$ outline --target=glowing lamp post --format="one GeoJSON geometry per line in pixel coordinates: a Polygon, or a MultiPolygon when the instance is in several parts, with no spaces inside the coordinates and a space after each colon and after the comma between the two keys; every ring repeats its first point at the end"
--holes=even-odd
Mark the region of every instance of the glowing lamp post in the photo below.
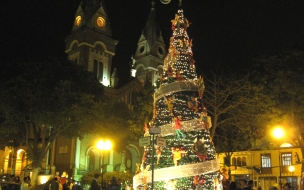
{"type": "Polygon", "coordinates": [[[273,132],[274,137],[278,139],[282,138],[284,135],[284,131],[280,128],[275,128],[273,132]]]}
{"type": "Polygon", "coordinates": [[[99,150],[110,150],[112,147],[112,145],[110,141],[108,140],[105,141],[105,142],[102,140],[98,141],[98,142],[96,146],[99,150]]]}
{"type": "MultiPolygon", "coordinates": [[[[280,128],[275,128],[273,132],[273,136],[278,139],[281,139],[284,135],[284,131],[280,128]]],[[[281,166],[281,162],[280,151],[280,147],[278,147],[279,157],[279,173],[280,171],[279,184],[281,190],[282,188],[282,181],[281,176],[282,178],[281,173],[282,175],[281,166]]]]}
{"type": "MultiPolygon", "coordinates": [[[[111,150],[112,146],[112,144],[109,140],[103,141],[104,140],[100,140],[98,141],[96,146],[99,151],[100,149],[101,154],[103,152],[101,151],[107,150],[111,150]]],[[[101,171],[102,179],[101,185],[101,189],[103,189],[104,185],[103,187],[104,183],[103,178],[103,171],[101,169],[101,155],[99,158],[99,171],[101,171]]]]}

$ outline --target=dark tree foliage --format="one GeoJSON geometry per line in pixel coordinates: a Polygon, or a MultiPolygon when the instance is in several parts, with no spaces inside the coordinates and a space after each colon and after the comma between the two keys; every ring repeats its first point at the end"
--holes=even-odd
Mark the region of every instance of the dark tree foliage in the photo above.
{"type": "MultiPolygon", "coordinates": [[[[263,92],[270,100],[264,116],[264,127],[270,130],[280,124],[285,130],[285,140],[301,147],[304,153],[303,129],[304,131],[304,97],[303,93],[304,89],[304,80],[303,76],[304,66],[304,50],[292,49],[263,56],[255,60],[255,76],[256,74],[255,82],[263,84],[263,92]]],[[[273,137],[266,136],[270,139],[273,139],[273,137]]]]}
{"type": "Polygon", "coordinates": [[[130,136],[130,140],[136,143],[138,142],[139,138],[143,136],[144,132],[144,124],[146,123],[148,124],[151,120],[153,116],[153,96],[155,89],[156,88],[152,86],[148,86],[139,92],[135,93],[133,103],[134,107],[133,108],[132,117],[130,117],[128,121],[130,128],[130,132],[131,132],[130,136]]]}
{"type": "Polygon", "coordinates": [[[132,136],[132,131],[131,131],[127,121],[131,118],[132,118],[132,110],[130,110],[124,102],[115,102],[114,104],[108,105],[106,106],[104,116],[103,124],[106,129],[107,130],[100,130],[99,128],[95,128],[94,133],[99,135],[101,138],[110,139],[113,143],[113,149],[119,152],[123,151],[127,145],[132,142],[131,141],[130,136],[132,136]]]}
{"type": "Polygon", "coordinates": [[[96,127],[101,129],[105,127],[102,123],[104,112],[103,95],[103,86],[94,78],[92,74],[86,71],[81,67],[67,61],[49,60],[40,62],[23,62],[3,63],[0,73],[0,90],[1,94],[0,99],[0,112],[1,116],[0,131],[1,138],[0,143],[5,146],[24,146],[28,153],[28,157],[32,162],[32,168],[40,167],[41,163],[51,144],[58,135],[65,135],[68,137],[79,137],[89,133],[96,127]]]}

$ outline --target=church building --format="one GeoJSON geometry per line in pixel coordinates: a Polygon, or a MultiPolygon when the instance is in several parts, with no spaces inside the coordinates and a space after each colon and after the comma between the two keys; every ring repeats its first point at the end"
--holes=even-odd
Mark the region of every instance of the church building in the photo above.
{"type": "MultiPolygon", "coordinates": [[[[167,50],[156,18],[156,14],[153,0],[150,13],[137,43],[137,47],[132,58],[129,71],[131,80],[122,86],[118,86],[119,77],[116,68],[112,68],[112,61],[114,56],[116,56],[116,46],[119,42],[112,37],[112,33],[111,24],[106,9],[106,5],[103,0],[83,0],[79,6],[76,12],[71,33],[66,39],[65,51],[69,60],[82,65],[96,77],[105,87],[105,95],[108,96],[111,103],[118,101],[125,102],[131,110],[133,108],[132,95],[136,92],[140,91],[144,86],[153,85],[162,73],[163,61],[167,54],[167,50]]],[[[96,144],[99,139],[98,135],[90,135],[80,139],[67,139],[58,137],[51,151],[49,166],[56,167],[55,171],[61,173],[66,171],[77,180],[85,173],[89,171],[96,171],[100,169],[104,172],[117,171],[127,171],[134,174],[136,169],[136,163],[141,163],[141,150],[137,144],[129,144],[123,153],[119,153],[114,150],[104,151],[97,150],[96,144]]]]}

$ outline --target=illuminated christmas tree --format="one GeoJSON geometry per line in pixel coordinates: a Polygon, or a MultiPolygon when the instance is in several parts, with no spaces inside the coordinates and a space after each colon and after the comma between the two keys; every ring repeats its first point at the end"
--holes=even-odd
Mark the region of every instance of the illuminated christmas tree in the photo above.
{"type": "Polygon", "coordinates": [[[188,38],[187,30],[189,23],[183,14],[183,10],[179,10],[172,22],[173,35],[170,39],[170,45],[168,54],[164,61],[163,74],[159,82],[158,88],[154,94],[154,113],[153,118],[146,130],[145,136],[149,135],[153,145],[146,146],[143,155],[141,172],[134,177],[134,189],[141,187],[145,189],[163,189],[215,189],[218,185],[219,164],[216,159],[216,154],[214,146],[210,137],[211,118],[207,115],[207,111],[203,104],[202,100],[204,89],[203,78],[197,77],[192,50],[192,41],[188,38]],[[158,146],[157,138],[165,138],[166,146],[158,146]],[[151,131],[160,127],[160,134],[156,135],[152,135],[151,131]],[[154,168],[153,182],[152,186],[152,168],[154,168]],[[150,135],[148,132],[150,128],[150,135]]]}

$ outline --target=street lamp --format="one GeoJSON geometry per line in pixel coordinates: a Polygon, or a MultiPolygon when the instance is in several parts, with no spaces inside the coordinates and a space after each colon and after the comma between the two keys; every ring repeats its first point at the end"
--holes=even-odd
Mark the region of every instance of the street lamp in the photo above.
{"type": "MultiPolygon", "coordinates": [[[[291,172],[293,177],[295,169],[295,167],[291,165],[291,166],[288,167],[289,172],[291,172]]],[[[293,184],[292,183],[292,185],[293,185],[293,184]]]]}
{"type": "MultiPolygon", "coordinates": [[[[279,128],[275,128],[273,131],[273,136],[278,139],[280,139],[284,136],[284,132],[281,128],[277,127],[279,128]]],[[[280,147],[278,147],[279,159],[279,173],[280,171],[279,184],[281,190],[282,188],[282,181],[281,176],[282,178],[281,173],[282,175],[281,166],[281,158],[280,151],[280,147]]]]}
{"type": "MultiPolygon", "coordinates": [[[[96,146],[99,151],[100,149],[100,154],[101,152],[103,159],[104,157],[102,153],[104,150],[110,150],[112,148],[112,144],[109,140],[103,141],[104,140],[100,140],[98,141],[96,146]]],[[[101,171],[102,182],[101,183],[101,188],[102,190],[104,186],[103,175],[103,170],[101,170],[101,156],[99,156],[99,172],[101,171]]]]}
{"type": "Polygon", "coordinates": [[[289,166],[289,169],[288,167],[289,172],[294,172],[295,168],[294,166],[289,166]]]}
{"type": "Polygon", "coordinates": [[[273,130],[273,134],[275,138],[279,139],[283,137],[284,135],[284,131],[280,128],[276,128],[273,130]]]}

